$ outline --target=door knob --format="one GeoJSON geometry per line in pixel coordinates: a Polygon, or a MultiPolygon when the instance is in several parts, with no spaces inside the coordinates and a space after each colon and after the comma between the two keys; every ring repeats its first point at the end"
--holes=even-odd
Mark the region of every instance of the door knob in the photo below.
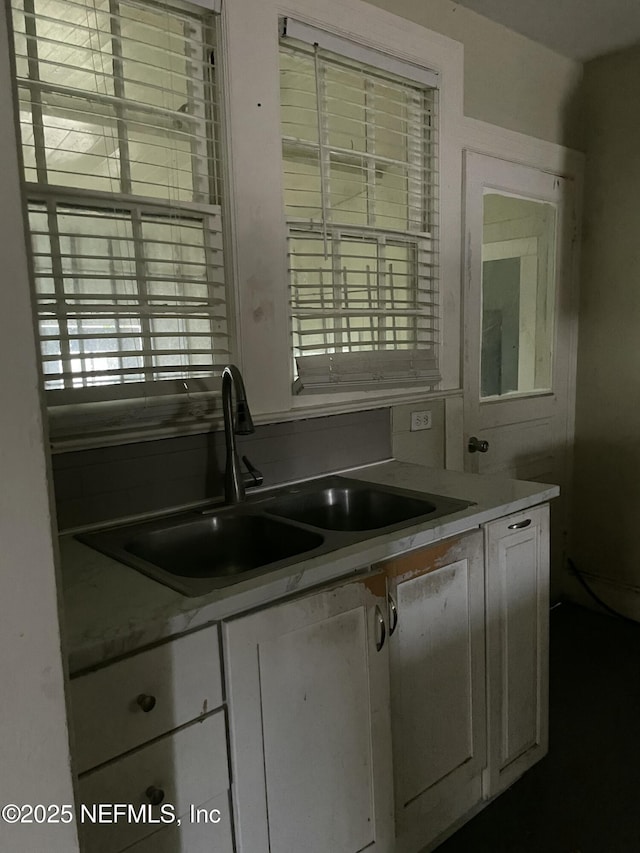
{"type": "Polygon", "coordinates": [[[485,440],[479,439],[475,436],[469,437],[468,447],[468,451],[471,453],[477,452],[486,453],[489,448],[489,442],[485,440]]]}

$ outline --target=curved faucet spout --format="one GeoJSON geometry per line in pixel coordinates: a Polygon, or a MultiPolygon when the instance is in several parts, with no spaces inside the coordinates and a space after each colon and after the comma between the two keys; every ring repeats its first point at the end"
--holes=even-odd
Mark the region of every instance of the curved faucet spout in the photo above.
{"type": "Polygon", "coordinates": [[[241,373],[237,366],[233,364],[229,364],[224,367],[222,375],[223,391],[223,403],[225,398],[225,385],[227,388],[227,393],[229,397],[229,406],[231,406],[231,391],[232,385],[235,389],[236,403],[236,408],[234,430],[236,434],[243,435],[253,433],[255,430],[247,401],[244,383],[241,373]]]}
{"type": "Polygon", "coordinates": [[[255,431],[246,396],[245,386],[239,369],[233,363],[224,367],[222,374],[222,401],[225,435],[226,454],[225,477],[225,497],[226,503],[239,503],[245,499],[245,485],[238,458],[235,435],[247,435],[255,431]],[[232,394],[234,387],[236,396],[235,418],[233,413],[232,394]]]}

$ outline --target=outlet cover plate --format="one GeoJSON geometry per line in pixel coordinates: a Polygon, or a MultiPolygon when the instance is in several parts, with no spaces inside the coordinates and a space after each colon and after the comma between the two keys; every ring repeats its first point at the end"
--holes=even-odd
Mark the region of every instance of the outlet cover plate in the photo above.
{"type": "Polygon", "coordinates": [[[410,427],[411,431],[417,431],[431,429],[432,425],[432,415],[431,411],[415,411],[411,413],[411,425],[410,427]]]}

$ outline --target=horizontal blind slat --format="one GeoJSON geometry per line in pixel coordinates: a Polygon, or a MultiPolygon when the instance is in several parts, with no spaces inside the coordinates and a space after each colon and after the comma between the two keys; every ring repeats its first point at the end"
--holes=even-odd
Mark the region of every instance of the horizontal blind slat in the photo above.
{"type": "MultiPolygon", "coordinates": [[[[28,91],[32,90],[41,94],[52,94],[75,100],[75,104],[71,104],[69,108],[79,112],[97,114],[96,105],[119,108],[132,114],[141,113],[165,118],[182,125],[197,126],[203,122],[203,118],[167,106],[150,104],[106,93],[94,92],[89,93],[84,90],[68,86],[18,77],[19,86],[28,91]],[[81,103],[85,104],[84,110],[79,107],[81,103]]],[[[190,98],[191,103],[198,107],[202,107],[210,103],[209,99],[196,99],[190,98]]],[[[52,107],[64,108],[62,102],[55,102],[52,107]]],[[[176,124],[175,131],[181,130],[176,124]]]]}

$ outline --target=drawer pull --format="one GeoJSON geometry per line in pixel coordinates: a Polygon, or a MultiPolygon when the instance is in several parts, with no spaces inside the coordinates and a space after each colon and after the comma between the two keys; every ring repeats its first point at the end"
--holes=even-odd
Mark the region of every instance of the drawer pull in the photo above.
{"type": "Polygon", "coordinates": [[[155,708],[156,704],[156,699],[153,695],[141,694],[137,697],[136,701],[139,707],[146,713],[150,712],[155,708]]]}
{"type": "Polygon", "coordinates": [[[525,520],[515,523],[508,525],[508,530],[515,530],[522,529],[528,527],[531,523],[531,519],[525,519],[525,520]]]}
{"type": "Polygon", "coordinates": [[[157,806],[161,804],[165,797],[165,793],[163,789],[156,787],[152,785],[147,788],[145,793],[150,802],[153,806],[157,806]]]}

